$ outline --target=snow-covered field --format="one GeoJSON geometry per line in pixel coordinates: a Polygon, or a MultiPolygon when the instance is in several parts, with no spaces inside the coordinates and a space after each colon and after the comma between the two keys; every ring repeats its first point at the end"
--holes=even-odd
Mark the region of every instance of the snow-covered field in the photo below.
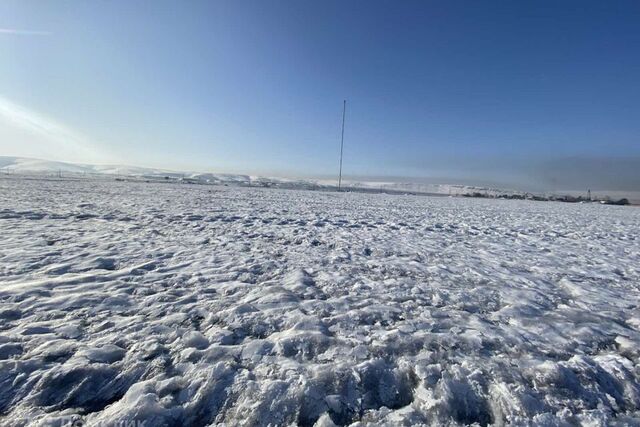
{"type": "Polygon", "coordinates": [[[29,180],[11,176],[0,180],[0,425],[57,425],[76,417],[91,426],[145,421],[144,426],[265,425],[417,425],[476,424],[553,425],[639,425],[640,415],[640,208],[516,201],[115,182],[106,180],[81,181],[29,180]]]}

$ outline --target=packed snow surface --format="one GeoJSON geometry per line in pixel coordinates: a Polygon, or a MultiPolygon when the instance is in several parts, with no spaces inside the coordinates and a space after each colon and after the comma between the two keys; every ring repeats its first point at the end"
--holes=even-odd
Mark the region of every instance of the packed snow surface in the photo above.
{"type": "Polygon", "coordinates": [[[75,418],[88,425],[127,425],[138,420],[146,426],[263,425],[523,425],[638,425],[640,421],[640,209],[632,207],[494,200],[118,182],[103,180],[53,180],[0,178],[0,425],[55,425],[75,418]]]}

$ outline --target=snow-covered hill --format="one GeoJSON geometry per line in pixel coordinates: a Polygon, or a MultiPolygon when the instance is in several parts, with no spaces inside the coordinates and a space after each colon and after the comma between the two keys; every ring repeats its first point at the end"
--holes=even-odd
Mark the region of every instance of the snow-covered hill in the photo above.
{"type": "MultiPolygon", "coordinates": [[[[78,176],[99,174],[162,179],[166,177],[174,179],[185,179],[192,182],[205,183],[239,184],[243,185],[276,186],[291,188],[334,188],[336,184],[335,180],[311,179],[297,179],[236,174],[224,174],[183,171],[176,171],[120,165],[99,165],[81,164],[16,157],[0,157],[0,172],[23,174],[40,174],[78,176]]],[[[404,182],[366,181],[344,179],[343,184],[344,188],[374,191],[382,191],[456,195],[479,191],[483,193],[492,195],[504,193],[504,190],[470,186],[404,182]]]]}
{"type": "MultiPolygon", "coordinates": [[[[204,184],[217,184],[249,186],[276,187],[294,189],[336,189],[336,180],[324,179],[302,179],[222,173],[207,173],[188,171],[181,171],[120,165],[100,165],[82,164],[26,158],[0,156],[0,173],[27,174],[72,177],[81,177],[105,175],[137,179],[165,180],[204,184]]],[[[529,193],[512,189],[470,185],[448,184],[438,184],[422,182],[400,181],[380,181],[343,179],[343,189],[358,191],[441,195],[465,195],[474,194],[488,197],[511,196],[523,196],[529,193]]],[[[619,199],[625,197],[635,203],[640,203],[640,192],[593,191],[593,197],[619,199]]],[[[546,194],[585,196],[585,192],[564,191],[546,194]]]]}
{"type": "Polygon", "coordinates": [[[36,159],[17,157],[0,156],[0,171],[4,172],[23,173],[43,173],[56,174],[60,172],[75,174],[116,174],[127,175],[164,174],[173,172],[164,170],[147,168],[117,165],[100,165],[80,164],[65,162],[36,159]]]}

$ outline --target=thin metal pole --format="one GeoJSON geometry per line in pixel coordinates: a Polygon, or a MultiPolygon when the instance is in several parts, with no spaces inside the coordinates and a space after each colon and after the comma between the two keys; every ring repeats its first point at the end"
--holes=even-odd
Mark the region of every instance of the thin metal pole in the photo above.
{"type": "Polygon", "coordinates": [[[344,136],[345,121],[346,107],[346,100],[344,100],[343,103],[343,114],[342,127],[341,140],[340,155],[340,159],[339,176],[338,191],[342,190],[341,189],[342,167],[343,152],[344,136]]]}

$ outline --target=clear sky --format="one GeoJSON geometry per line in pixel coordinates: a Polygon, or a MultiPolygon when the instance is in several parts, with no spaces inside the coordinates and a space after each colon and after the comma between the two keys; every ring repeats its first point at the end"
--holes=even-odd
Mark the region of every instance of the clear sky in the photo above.
{"type": "Polygon", "coordinates": [[[335,174],[338,163],[342,100],[347,99],[344,166],[346,175],[412,177],[471,182],[494,182],[534,188],[568,187],[640,190],[640,2],[636,0],[436,1],[178,1],[71,1],[5,0],[0,3],[0,154],[96,163],[117,163],[178,169],[301,176],[335,174]]]}

